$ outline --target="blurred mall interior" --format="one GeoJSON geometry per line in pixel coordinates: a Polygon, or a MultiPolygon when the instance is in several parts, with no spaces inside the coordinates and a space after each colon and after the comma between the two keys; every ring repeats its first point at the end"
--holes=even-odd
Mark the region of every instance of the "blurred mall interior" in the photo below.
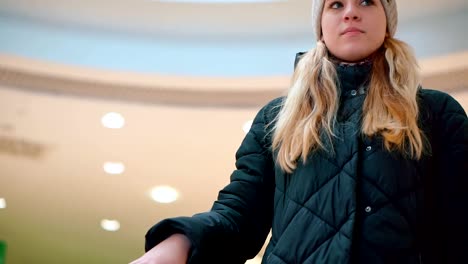
{"type": "MultiPolygon", "coordinates": [[[[192,215],[209,209],[219,190],[227,184],[235,162],[234,155],[259,108],[270,100],[285,94],[288,89],[296,52],[309,50],[315,46],[310,21],[310,0],[241,0],[160,0],[0,0],[0,264],[113,264],[128,263],[144,254],[144,236],[149,227],[167,217],[192,215]]],[[[420,64],[424,87],[443,91],[453,95],[468,111],[468,2],[464,0],[398,0],[400,19],[396,37],[413,46],[420,64]]],[[[260,263],[262,252],[248,263],[260,263]]]]}

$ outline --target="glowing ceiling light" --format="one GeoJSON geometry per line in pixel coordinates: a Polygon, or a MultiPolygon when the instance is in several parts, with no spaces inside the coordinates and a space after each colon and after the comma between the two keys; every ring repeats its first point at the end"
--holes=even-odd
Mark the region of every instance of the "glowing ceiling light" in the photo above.
{"type": "Polygon", "coordinates": [[[177,200],[179,196],[179,194],[177,190],[169,186],[159,186],[152,189],[150,194],[153,200],[160,203],[171,203],[177,200]]]}
{"type": "Polygon", "coordinates": [[[116,220],[103,219],[101,222],[101,226],[104,230],[113,232],[119,230],[120,228],[120,223],[116,220]]]}
{"type": "Polygon", "coordinates": [[[246,133],[248,133],[252,125],[253,121],[254,120],[250,120],[246,122],[245,122],[243,126],[243,131],[246,133]]]}
{"type": "Polygon", "coordinates": [[[121,114],[114,112],[109,112],[102,117],[101,121],[103,126],[107,128],[115,129],[119,129],[123,127],[125,123],[125,119],[124,118],[121,114]]]}
{"type": "Polygon", "coordinates": [[[5,209],[6,207],[6,202],[5,198],[0,198],[0,209],[5,209]]]}
{"type": "Polygon", "coordinates": [[[105,172],[109,174],[121,174],[124,172],[125,168],[124,164],[119,162],[105,162],[103,166],[105,172]]]}

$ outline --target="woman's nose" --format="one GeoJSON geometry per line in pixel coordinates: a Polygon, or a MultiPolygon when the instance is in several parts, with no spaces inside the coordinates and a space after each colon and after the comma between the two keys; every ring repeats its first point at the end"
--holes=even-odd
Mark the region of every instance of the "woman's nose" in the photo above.
{"type": "Polygon", "coordinates": [[[349,4],[345,9],[344,15],[344,19],[347,21],[352,20],[359,20],[361,17],[359,13],[359,12],[358,8],[354,5],[353,4],[349,4]]]}

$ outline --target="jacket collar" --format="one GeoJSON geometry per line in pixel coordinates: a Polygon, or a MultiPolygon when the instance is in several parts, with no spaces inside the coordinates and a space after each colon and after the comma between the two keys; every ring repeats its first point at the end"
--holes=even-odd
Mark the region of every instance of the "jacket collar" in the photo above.
{"type": "Polygon", "coordinates": [[[370,79],[372,67],[372,63],[370,61],[365,63],[351,64],[338,64],[336,67],[338,79],[338,86],[342,93],[346,93],[349,91],[356,90],[361,88],[367,86],[370,79]]]}
{"type": "MultiPolygon", "coordinates": [[[[367,85],[370,79],[370,75],[372,68],[372,60],[368,59],[355,63],[350,63],[342,62],[336,59],[331,59],[335,63],[337,72],[338,80],[338,87],[341,91],[343,93],[360,88],[367,85]]],[[[296,54],[294,65],[295,69],[300,60],[307,52],[300,52],[296,54]]]]}

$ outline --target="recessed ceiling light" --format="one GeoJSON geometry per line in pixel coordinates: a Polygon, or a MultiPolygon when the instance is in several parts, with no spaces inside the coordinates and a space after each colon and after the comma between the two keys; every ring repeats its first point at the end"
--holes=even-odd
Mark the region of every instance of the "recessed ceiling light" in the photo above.
{"type": "Polygon", "coordinates": [[[101,121],[104,127],[114,129],[119,129],[123,127],[125,123],[125,119],[124,118],[121,114],[114,112],[109,112],[102,117],[101,121]]]}
{"type": "Polygon", "coordinates": [[[101,222],[101,226],[104,230],[113,232],[119,230],[120,228],[120,223],[116,220],[103,219],[101,222]]]}
{"type": "Polygon", "coordinates": [[[177,200],[179,196],[179,194],[177,190],[169,186],[157,186],[151,190],[151,198],[155,201],[161,203],[171,203],[177,200]]]}
{"type": "Polygon", "coordinates": [[[105,162],[103,166],[105,172],[109,174],[120,174],[124,172],[125,168],[124,164],[119,162],[105,162]]]}
{"type": "Polygon", "coordinates": [[[6,207],[6,202],[5,198],[0,198],[0,209],[5,209],[6,207]]]}
{"type": "Polygon", "coordinates": [[[252,125],[253,121],[254,120],[250,120],[246,122],[245,122],[243,126],[243,131],[246,133],[248,133],[252,125]]]}

